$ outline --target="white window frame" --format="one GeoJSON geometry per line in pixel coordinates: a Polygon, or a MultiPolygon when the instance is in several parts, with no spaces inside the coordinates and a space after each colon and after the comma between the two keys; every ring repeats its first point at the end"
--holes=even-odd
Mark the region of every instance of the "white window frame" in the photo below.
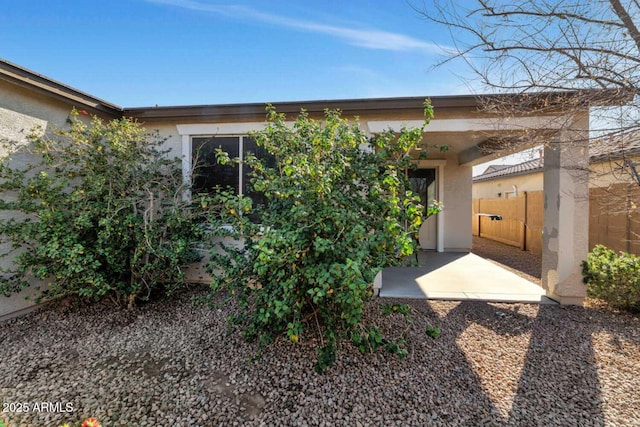
{"type": "MultiPolygon", "coordinates": [[[[182,169],[183,181],[187,188],[191,182],[192,172],[192,137],[239,137],[239,155],[241,160],[243,160],[243,151],[244,145],[243,138],[248,136],[250,132],[265,130],[266,122],[242,122],[240,123],[220,123],[198,124],[182,124],[176,126],[182,142],[182,169]]],[[[242,194],[243,174],[243,166],[241,162],[240,166],[239,187],[239,194],[242,194]]],[[[191,196],[190,191],[186,190],[183,194],[183,200],[190,200],[191,196]]],[[[286,122],[287,125],[291,125],[295,122],[286,122]]]]}

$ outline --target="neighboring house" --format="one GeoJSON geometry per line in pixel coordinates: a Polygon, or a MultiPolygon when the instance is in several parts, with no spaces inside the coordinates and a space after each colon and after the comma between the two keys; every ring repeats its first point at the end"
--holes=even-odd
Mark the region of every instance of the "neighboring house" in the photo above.
{"type": "Polygon", "coordinates": [[[614,250],[630,252],[640,255],[640,132],[636,131],[598,140],[591,144],[589,152],[591,161],[590,172],[590,218],[589,235],[590,249],[597,244],[604,244],[614,250]]]}
{"type": "MultiPolygon", "coordinates": [[[[425,197],[433,196],[444,203],[445,210],[428,223],[429,230],[423,230],[424,242],[435,251],[467,251],[471,249],[472,236],[469,218],[472,202],[472,166],[491,160],[486,149],[496,138],[520,139],[525,129],[545,129],[553,140],[552,146],[545,155],[554,157],[554,167],[545,171],[549,197],[563,199],[563,204],[549,204],[545,214],[545,226],[554,240],[545,245],[543,267],[543,286],[549,295],[565,303],[581,303],[586,291],[579,275],[579,261],[586,255],[587,245],[575,230],[560,226],[560,218],[567,219],[579,229],[587,216],[579,194],[567,195],[566,188],[579,189],[584,187],[576,174],[557,174],[558,170],[575,170],[576,166],[586,161],[586,156],[567,152],[562,146],[569,125],[571,132],[587,133],[588,125],[588,105],[580,117],[569,121],[562,111],[546,109],[546,112],[501,120],[481,111],[477,95],[431,97],[436,116],[425,130],[426,141],[431,144],[446,144],[451,148],[446,152],[432,151],[426,160],[415,160],[420,171],[413,178],[425,181],[420,184],[425,190],[425,197]]],[[[240,154],[253,143],[246,135],[265,126],[265,103],[156,107],[124,108],[102,100],[7,61],[0,60],[0,137],[26,143],[26,135],[36,126],[44,133],[50,133],[53,127],[63,127],[72,108],[82,109],[107,119],[125,116],[135,118],[151,130],[158,130],[174,156],[181,158],[185,180],[191,177],[194,149],[211,140],[234,155],[240,154]]],[[[387,130],[422,124],[424,96],[415,97],[287,102],[273,103],[277,110],[292,118],[304,108],[311,117],[320,118],[326,109],[340,109],[345,118],[358,117],[361,128],[371,135],[387,130]]],[[[10,300],[0,299],[0,315],[26,307],[18,297],[10,300]]],[[[627,102],[627,98],[614,91],[599,93],[607,106],[627,102]]],[[[243,170],[240,166],[234,173],[225,175],[225,179],[243,192],[243,170]]],[[[223,178],[214,176],[213,181],[223,178]]]]}
{"type": "Polygon", "coordinates": [[[590,163],[590,188],[602,188],[614,184],[628,183],[640,185],[640,131],[633,131],[594,140],[590,145],[589,149],[590,163]]]}
{"type": "MultiPolygon", "coordinates": [[[[591,140],[589,147],[589,180],[590,200],[589,249],[593,248],[596,244],[604,244],[617,251],[623,250],[640,254],[640,132],[628,132],[620,135],[591,140]]],[[[544,191],[544,157],[540,149],[539,157],[513,165],[491,165],[481,174],[473,177],[472,193],[474,199],[506,199],[522,196],[525,192],[532,193],[544,191]]]]}
{"type": "Polygon", "coordinates": [[[472,193],[474,199],[509,198],[516,197],[524,191],[542,191],[543,187],[543,182],[544,160],[542,154],[540,157],[517,164],[513,165],[491,165],[480,175],[473,177],[472,193]]]}

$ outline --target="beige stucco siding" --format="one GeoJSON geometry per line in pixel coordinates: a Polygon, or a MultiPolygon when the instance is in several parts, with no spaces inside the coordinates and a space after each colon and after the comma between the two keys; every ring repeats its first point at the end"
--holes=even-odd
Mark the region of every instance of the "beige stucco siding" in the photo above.
{"type": "MultiPolygon", "coordinates": [[[[70,104],[54,101],[47,97],[4,82],[0,81],[0,139],[19,143],[19,145],[27,144],[29,134],[35,130],[39,134],[50,133],[54,127],[63,127],[72,108],[70,104]]],[[[25,300],[25,296],[32,295],[34,290],[26,290],[9,298],[0,296],[0,319],[21,313],[34,307],[34,302],[30,300],[25,300]]],[[[13,258],[3,256],[0,260],[0,270],[11,270],[13,265],[13,258]]],[[[29,157],[25,155],[14,155],[11,159],[13,165],[18,166],[29,161],[29,157]]],[[[7,243],[0,247],[0,253],[6,253],[10,247],[7,243]]],[[[9,218],[13,213],[5,211],[0,213],[1,218],[9,218]]],[[[1,150],[0,157],[11,154],[1,150]]]]}
{"type": "MultiPolygon", "coordinates": [[[[621,158],[608,161],[603,161],[590,164],[590,179],[589,186],[592,188],[606,188],[613,184],[625,183],[630,184],[635,183],[628,167],[624,167],[624,162],[621,158]]],[[[634,162],[640,163],[640,156],[635,156],[628,159],[634,162]]],[[[640,173],[640,164],[636,168],[640,173]]]]}
{"type": "Polygon", "coordinates": [[[63,107],[60,102],[52,100],[51,98],[20,87],[16,85],[0,80],[0,104],[3,108],[41,119],[49,120],[58,118],[58,122],[62,114],[63,121],[68,113],[68,109],[63,107]],[[66,109],[66,114],[63,113],[66,109]]]}
{"type": "Polygon", "coordinates": [[[171,157],[182,158],[182,141],[175,124],[161,123],[145,123],[141,122],[141,125],[150,133],[158,132],[159,137],[165,140],[163,146],[165,149],[169,149],[170,151],[167,155],[171,157]]]}
{"type": "Polygon", "coordinates": [[[517,187],[518,194],[524,192],[543,191],[543,174],[541,170],[540,172],[504,177],[498,179],[476,182],[473,183],[473,199],[512,198],[513,186],[517,187]]]}
{"type": "MultiPolygon", "coordinates": [[[[475,182],[473,184],[473,199],[511,198],[512,194],[505,194],[513,192],[513,185],[517,185],[518,195],[525,191],[543,191],[543,172],[533,173],[496,178],[491,180],[475,182]],[[502,193],[500,197],[497,193],[502,193]]],[[[601,161],[590,164],[589,185],[590,188],[606,188],[612,185],[622,183],[634,183],[632,176],[628,167],[624,169],[622,160],[618,159],[601,161]]],[[[640,156],[636,156],[629,159],[635,162],[640,162],[640,156]]]]}
{"type": "Polygon", "coordinates": [[[441,197],[444,207],[444,251],[471,250],[472,236],[471,224],[469,220],[472,210],[472,194],[471,190],[472,170],[472,166],[458,166],[455,156],[451,156],[448,160],[444,168],[444,193],[441,197]]]}

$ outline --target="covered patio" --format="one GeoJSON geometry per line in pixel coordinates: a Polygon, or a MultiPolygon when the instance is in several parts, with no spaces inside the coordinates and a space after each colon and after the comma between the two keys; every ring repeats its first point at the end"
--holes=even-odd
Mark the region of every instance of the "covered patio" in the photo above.
{"type": "Polygon", "coordinates": [[[419,266],[387,268],[381,274],[379,295],[383,297],[440,300],[456,300],[498,302],[516,302],[538,304],[555,304],[556,302],[545,295],[545,291],[542,287],[541,272],[542,257],[534,252],[524,251],[494,240],[474,236],[471,252],[446,252],[420,251],[417,256],[419,266]]]}
{"type": "Polygon", "coordinates": [[[394,267],[383,270],[379,296],[391,298],[408,298],[450,300],[477,300],[493,302],[517,302],[555,304],[553,300],[546,297],[544,288],[474,253],[452,252],[423,252],[418,253],[419,267],[394,267]]]}

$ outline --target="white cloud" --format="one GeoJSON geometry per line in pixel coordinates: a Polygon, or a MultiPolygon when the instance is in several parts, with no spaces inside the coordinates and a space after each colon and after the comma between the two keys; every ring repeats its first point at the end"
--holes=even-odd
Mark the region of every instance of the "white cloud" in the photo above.
{"type": "Polygon", "coordinates": [[[249,7],[234,5],[217,5],[195,0],[145,0],[152,3],[163,4],[193,10],[219,14],[236,18],[248,19],[273,24],[292,29],[326,35],[340,39],[349,44],[369,49],[397,51],[419,51],[430,54],[441,54],[451,51],[451,47],[439,45],[427,42],[405,35],[397,33],[368,28],[353,29],[340,26],[324,24],[262,12],[249,7]]]}

